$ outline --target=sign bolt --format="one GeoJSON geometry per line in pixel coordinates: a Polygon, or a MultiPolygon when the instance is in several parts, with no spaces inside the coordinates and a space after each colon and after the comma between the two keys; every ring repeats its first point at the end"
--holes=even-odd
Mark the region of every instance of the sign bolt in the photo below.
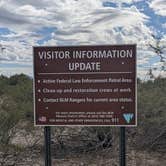
{"type": "Polygon", "coordinates": [[[125,107],[123,106],[121,106],[122,111],[125,107]]]}

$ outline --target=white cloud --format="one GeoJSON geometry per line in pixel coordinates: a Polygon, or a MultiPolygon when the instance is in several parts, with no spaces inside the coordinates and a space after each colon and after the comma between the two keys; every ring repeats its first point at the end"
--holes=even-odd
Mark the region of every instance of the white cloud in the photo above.
{"type": "Polygon", "coordinates": [[[0,75],[3,74],[1,75],[5,75],[9,77],[15,74],[19,74],[23,73],[32,77],[33,75],[32,67],[11,67],[5,66],[7,67],[2,67],[4,68],[0,67],[0,75]]]}
{"type": "MultiPolygon", "coordinates": [[[[8,62],[11,61],[22,63],[27,63],[32,64],[32,45],[39,45],[38,40],[43,40],[42,45],[68,45],[91,44],[125,44],[136,43],[138,46],[138,61],[140,64],[147,63],[151,58],[155,56],[151,49],[150,51],[147,46],[149,42],[154,39],[150,36],[152,32],[146,24],[150,18],[145,15],[134,6],[128,7],[121,6],[122,9],[110,7],[103,7],[104,0],[54,0],[7,0],[0,4],[0,27],[6,27],[14,33],[0,36],[6,40],[0,42],[7,47],[5,54],[0,56],[1,60],[8,62]],[[55,28],[55,31],[51,33],[49,37],[44,33],[40,34],[37,32],[44,27],[51,27],[55,28]]],[[[142,0],[121,0],[117,1],[113,0],[108,0],[109,2],[118,3],[124,3],[133,4],[131,3],[142,0]]]]}
{"type": "Polygon", "coordinates": [[[115,0],[102,0],[103,2],[107,2],[118,3],[116,4],[120,3],[124,3],[131,4],[135,2],[144,1],[142,0],[117,0],[119,1],[115,0]]]}
{"type": "Polygon", "coordinates": [[[157,15],[166,16],[166,1],[164,0],[152,0],[149,5],[154,11],[157,15]]]}
{"type": "Polygon", "coordinates": [[[30,16],[34,16],[38,17],[41,16],[39,17],[47,16],[49,14],[46,10],[42,9],[38,9],[30,5],[23,5],[25,6],[20,6],[20,7],[15,9],[15,13],[19,15],[30,16]]]}

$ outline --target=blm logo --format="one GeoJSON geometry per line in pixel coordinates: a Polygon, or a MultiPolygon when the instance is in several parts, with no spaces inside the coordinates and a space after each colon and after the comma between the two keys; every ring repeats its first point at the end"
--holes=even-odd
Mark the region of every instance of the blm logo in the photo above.
{"type": "Polygon", "coordinates": [[[130,123],[133,118],[134,114],[132,113],[126,113],[124,114],[123,115],[123,116],[126,122],[129,123],[130,123]]]}

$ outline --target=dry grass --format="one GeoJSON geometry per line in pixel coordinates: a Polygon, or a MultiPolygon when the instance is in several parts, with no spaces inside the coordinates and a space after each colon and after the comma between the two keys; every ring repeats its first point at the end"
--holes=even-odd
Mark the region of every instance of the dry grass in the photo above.
{"type": "MultiPolygon", "coordinates": [[[[54,159],[53,162],[53,166],[119,166],[119,161],[118,154],[116,154],[116,155],[111,152],[105,152],[107,153],[102,152],[90,154],[85,154],[80,156],[76,156],[71,158],[61,159],[54,159]]],[[[143,151],[135,152],[137,151],[131,150],[130,153],[127,154],[127,166],[165,166],[166,164],[166,154],[160,154],[156,152],[152,152],[150,153],[143,151]]]]}

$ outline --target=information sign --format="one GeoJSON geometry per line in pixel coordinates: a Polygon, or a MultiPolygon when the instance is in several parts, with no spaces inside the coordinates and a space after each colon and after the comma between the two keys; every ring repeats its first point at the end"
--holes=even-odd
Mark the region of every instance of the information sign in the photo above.
{"type": "Polygon", "coordinates": [[[136,45],[103,45],[101,46],[76,46],[34,47],[34,90],[35,124],[48,126],[49,125],[101,125],[124,126],[136,126],[137,122],[136,103],[136,45]]]}

